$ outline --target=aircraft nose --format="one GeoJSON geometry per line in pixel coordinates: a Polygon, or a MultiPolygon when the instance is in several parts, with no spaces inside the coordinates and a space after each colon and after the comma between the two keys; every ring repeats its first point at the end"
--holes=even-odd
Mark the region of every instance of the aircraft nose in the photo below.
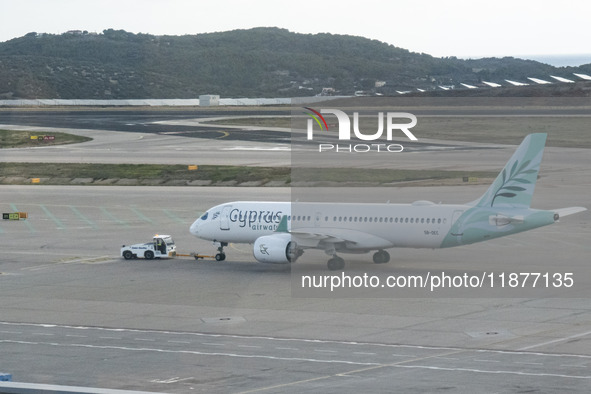
{"type": "Polygon", "coordinates": [[[198,236],[199,232],[199,224],[197,219],[191,226],[190,229],[191,234],[198,236]]]}

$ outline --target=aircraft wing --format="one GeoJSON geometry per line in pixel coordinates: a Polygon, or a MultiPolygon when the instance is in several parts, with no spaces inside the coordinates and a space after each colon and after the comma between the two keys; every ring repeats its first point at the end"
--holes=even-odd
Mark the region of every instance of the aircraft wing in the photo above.
{"type": "Polygon", "coordinates": [[[294,237],[301,240],[314,241],[321,241],[329,243],[354,242],[353,240],[349,240],[334,236],[334,235],[327,234],[316,231],[306,232],[308,231],[291,231],[290,234],[294,237]]]}
{"type": "Polygon", "coordinates": [[[299,228],[289,232],[299,245],[305,247],[318,247],[322,244],[339,244],[346,249],[359,250],[371,250],[394,247],[392,243],[381,237],[368,233],[351,229],[329,228],[299,228]]]}
{"type": "Polygon", "coordinates": [[[351,229],[316,227],[301,227],[290,229],[287,220],[287,216],[283,216],[275,233],[289,233],[294,239],[297,244],[302,247],[315,248],[326,246],[328,244],[339,245],[342,249],[361,250],[372,250],[389,248],[395,246],[390,242],[383,238],[370,233],[351,229]]]}

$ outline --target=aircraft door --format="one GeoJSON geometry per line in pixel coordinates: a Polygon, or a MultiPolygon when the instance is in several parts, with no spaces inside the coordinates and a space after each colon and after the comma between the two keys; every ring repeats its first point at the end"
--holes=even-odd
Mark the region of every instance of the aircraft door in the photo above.
{"type": "MultiPolygon", "coordinates": [[[[457,221],[464,212],[465,211],[458,210],[454,211],[451,220],[451,224],[450,222],[451,229],[454,229],[454,225],[455,225],[457,221]]],[[[463,231],[458,227],[456,227],[456,229],[451,234],[451,235],[456,237],[458,243],[461,243],[461,240],[463,235],[463,231]]]]}
{"type": "Polygon", "coordinates": [[[319,227],[321,226],[322,214],[321,212],[315,212],[314,217],[314,225],[315,227],[319,227]]]}
{"type": "Polygon", "coordinates": [[[232,206],[228,205],[223,207],[220,217],[220,229],[223,230],[230,230],[230,219],[229,217],[232,206]]]}

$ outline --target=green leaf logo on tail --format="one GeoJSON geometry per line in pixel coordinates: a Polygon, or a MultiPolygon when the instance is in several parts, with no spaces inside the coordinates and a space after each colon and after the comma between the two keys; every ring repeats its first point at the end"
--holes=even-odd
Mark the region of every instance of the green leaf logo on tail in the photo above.
{"type": "Polygon", "coordinates": [[[535,133],[527,136],[484,195],[478,201],[476,205],[483,207],[492,207],[500,205],[516,207],[525,207],[529,208],[533,194],[542,157],[547,134],[543,133],[535,133]]]}
{"type": "Polygon", "coordinates": [[[493,206],[496,198],[499,197],[512,198],[517,196],[519,192],[523,192],[527,190],[524,186],[518,186],[518,184],[532,184],[532,182],[524,177],[530,174],[537,174],[538,170],[533,168],[528,169],[528,166],[531,162],[531,160],[526,160],[518,169],[519,162],[517,159],[512,166],[508,179],[506,176],[506,167],[502,172],[502,183],[494,195],[490,206],[493,206]]]}

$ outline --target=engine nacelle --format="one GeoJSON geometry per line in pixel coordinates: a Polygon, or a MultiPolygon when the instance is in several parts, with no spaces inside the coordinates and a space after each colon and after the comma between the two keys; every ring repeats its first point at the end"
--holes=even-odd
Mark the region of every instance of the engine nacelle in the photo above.
{"type": "Polygon", "coordinates": [[[279,264],[285,264],[293,262],[298,258],[297,245],[293,242],[289,233],[278,233],[260,237],[255,241],[253,249],[254,256],[256,260],[262,263],[279,264]]]}

